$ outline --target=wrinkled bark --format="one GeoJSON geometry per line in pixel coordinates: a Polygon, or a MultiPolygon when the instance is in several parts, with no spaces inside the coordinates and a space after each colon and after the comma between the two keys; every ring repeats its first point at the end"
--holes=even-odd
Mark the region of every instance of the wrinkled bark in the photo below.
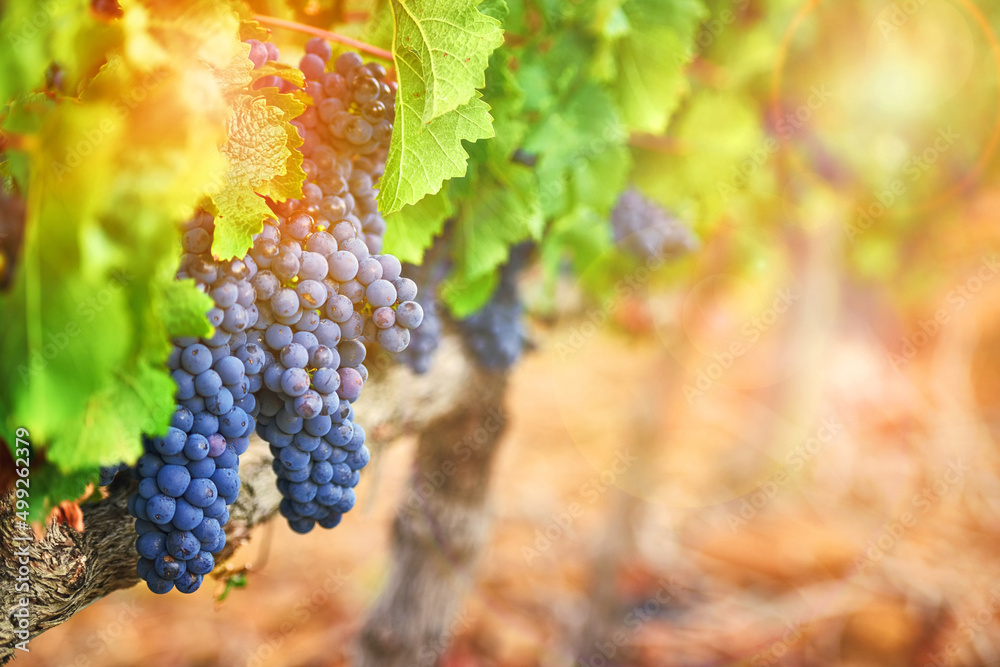
{"type": "MultiPolygon", "coordinates": [[[[29,633],[33,637],[70,619],[74,614],[95,601],[119,589],[137,584],[134,521],[127,513],[127,500],[134,486],[126,474],[119,474],[105,499],[82,505],[85,531],[80,533],[70,526],[57,523],[51,524],[41,540],[15,526],[11,496],[0,499],[0,607],[5,611],[0,621],[0,664],[4,664],[17,654],[15,645],[24,639],[14,636],[15,620],[10,614],[25,593],[18,589],[18,569],[26,551],[28,563],[29,633]],[[30,542],[15,538],[31,537],[30,542]]],[[[279,499],[270,465],[270,454],[260,441],[255,439],[254,446],[242,457],[240,470],[242,483],[240,497],[232,509],[230,522],[227,526],[229,542],[218,560],[227,559],[248,538],[250,529],[275,513],[279,499]]]]}

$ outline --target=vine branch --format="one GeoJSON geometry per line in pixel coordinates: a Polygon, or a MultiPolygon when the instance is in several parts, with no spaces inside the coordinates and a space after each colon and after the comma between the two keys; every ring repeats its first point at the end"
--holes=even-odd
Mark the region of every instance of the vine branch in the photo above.
{"type": "Polygon", "coordinates": [[[255,14],[254,19],[263,24],[313,35],[348,46],[391,62],[393,58],[392,52],[367,43],[339,34],[297,22],[259,14],[255,14]]]}

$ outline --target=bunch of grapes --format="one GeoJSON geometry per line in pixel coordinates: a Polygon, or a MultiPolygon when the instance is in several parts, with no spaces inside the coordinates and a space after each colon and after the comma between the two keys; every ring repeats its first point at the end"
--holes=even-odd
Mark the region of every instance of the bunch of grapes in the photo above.
{"type": "MultiPolygon", "coordinates": [[[[332,529],[355,504],[354,487],[370,457],[363,428],[355,422],[353,406],[369,376],[364,364],[368,344],[377,344],[393,354],[403,351],[423,317],[415,281],[402,277],[400,260],[380,252],[386,225],[375,204],[377,182],[384,170],[395,107],[395,85],[386,80],[386,69],[353,53],[342,54],[327,72],[331,51],[326,41],[313,39],[300,65],[312,103],[294,124],[303,138],[303,167],[307,177],[301,199],[270,204],[275,217],[265,222],[247,257],[218,262],[210,254],[215,221],[202,213],[184,226],[180,279],[190,278],[214,300],[208,318],[216,332],[208,339],[176,339],[168,363],[176,388],[176,408],[168,433],[144,441],[145,452],[132,472],[139,483],[128,509],[136,519],[138,572],[153,592],[195,591],[225,544],[224,526],[240,488],[238,465],[254,430],[269,443],[282,500],[280,510],[295,531],[305,533],[317,525],[332,529]]],[[[256,67],[279,57],[273,45],[250,40],[250,58],[256,67]]],[[[291,88],[287,81],[264,76],[255,85],[291,88]]]]}
{"type": "Polygon", "coordinates": [[[423,310],[423,318],[421,323],[411,331],[410,342],[407,348],[400,353],[397,358],[415,373],[424,374],[429,370],[432,359],[440,343],[443,333],[444,324],[436,302],[434,298],[434,291],[435,285],[422,282],[423,290],[416,300],[423,310]]]}
{"type": "MultiPolygon", "coordinates": [[[[326,67],[332,56],[329,44],[318,38],[309,41],[300,68],[306,78],[305,91],[313,102],[294,123],[302,137],[303,168],[307,176],[301,199],[270,204],[275,215],[255,238],[250,254],[259,270],[252,280],[259,316],[249,339],[264,351],[263,385],[255,415],[258,434],[269,443],[283,500],[279,508],[293,530],[304,534],[317,525],[332,529],[355,504],[354,487],[370,457],[363,428],[355,422],[352,403],[358,399],[369,373],[364,364],[368,344],[378,344],[391,353],[401,352],[410,341],[410,333],[423,319],[415,282],[400,276],[401,263],[392,255],[380,254],[386,225],[377,209],[375,185],[384,171],[394,113],[396,85],[386,81],[386,71],[380,64],[365,64],[356,52],[338,56],[331,71],[326,67]]],[[[269,46],[251,42],[251,58],[257,67],[270,57],[269,46]]]]}
{"type": "Polygon", "coordinates": [[[409,367],[414,373],[423,374],[429,370],[431,362],[443,336],[444,326],[444,315],[436,298],[437,290],[452,266],[447,256],[450,230],[446,229],[445,233],[437,237],[433,245],[427,249],[420,265],[406,264],[403,268],[403,274],[421,285],[421,291],[416,300],[423,309],[423,321],[411,331],[410,345],[396,356],[397,360],[409,367]]]}
{"type": "Polygon", "coordinates": [[[235,502],[240,488],[239,456],[246,451],[255,425],[252,415],[256,410],[254,392],[260,388],[264,354],[261,348],[248,340],[246,331],[257,324],[256,294],[250,282],[257,270],[252,258],[217,263],[210,254],[213,228],[212,217],[201,213],[186,225],[182,240],[184,253],[178,278],[194,278],[199,287],[213,298],[214,308],[207,314],[216,331],[209,339],[176,338],[167,362],[176,387],[175,398],[177,402],[171,424],[165,435],[144,439],[145,452],[132,471],[139,488],[129,499],[129,512],[136,520],[137,572],[153,592],[164,594],[173,588],[188,594],[198,589],[204,576],[214,568],[214,556],[227,542],[223,528],[229,517],[228,506],[235,502]]]}
{"type": "Polygon", "coordinates": [[[661,259],[693,251],[698,245],[697,239],[690,230],[677,219],[671,216],[654,202],[646,198],[636,188],[628,188],[621,196],[612,212],[612,225],[616,242],[641,259],[661,259]]]}
{"type": "Polygon", "coordinates": [[[509,260],[500,269],[500,281],[491,298],[481,309],[457,324],[467,347],[474,355],[481,365],[492,370],[508,370],[520,357],[527,339],[523,319],[523,306],[518,293],[517,279],[531,251],[531,243],[526,243],[513,248],[509,260]]]}

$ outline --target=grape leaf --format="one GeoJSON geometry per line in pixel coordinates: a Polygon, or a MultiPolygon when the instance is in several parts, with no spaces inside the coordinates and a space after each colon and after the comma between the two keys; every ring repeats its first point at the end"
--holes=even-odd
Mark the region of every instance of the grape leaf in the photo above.
{"type": "Polygon", "coordinates": [[[616,203],[621,192],[626,188],[632,163],[631,153],[625,146],[618,144],[611,144],[602,151],[575,162],[571,165],[570,178],[575,204],[590,207],[602,217],[606,217],[616,203]]]}
{"type": "Polygon", "coordinates": [[[253,62],[249,60],[250,45],[242,42],[238,51],[225,67],[213,68],[213,73],[220,88],[224,94],[233,94],[245,88],[254,78],[253,62]]]}
{"type": "Polygon", "coordinates": [[[56,465],[46,464],[37,466],[33,464],[31,468],[31,485],[33,492],[29,498],[28,521],[33,524],[44,524],[51,511],[62,501],[78,498],[84,495],[88,484],[94,482],[98,475],[99,466],[92,466],[88,469],[69,472],[61,470],[56,465]],[[45,489],[44,496],[34,491],[39,489],[45,489]]]}
{"type": "Polygon", "coordinates": [[[269,76],[277,76],[297,86],[301,87],[305,87],[305,77],[301,70],[297,67],[269,61],[251,73],[254,81],[269,76]]]}
{"type": "Polygon", "coordinates": [[[444,180],[466,173],[468,154],[460,143],[464,140],[473,141],[494,136],[488,107],[478,96],[467,104],[432,121],[426,125],[417,125],[416,109],[411,107],[405,98],[397,97],[397,121],[393,133],[384,174],[379,183],[378,206],[384,216],[399,210],[406,205],[415,203],[428,193],[436,193],[444,180]]]}
{"type": "Polygon", "coordinates": [[[499,269],[495,268],[473,279],[457,273],[453,274],[443,281],[439,289],[439,296],[448,307],[453,316],[459,319],[465,318],[482,308],[489,300],[499,282],[499,269]]]}
{"type": "Polygon", "coordinates": [[[419,120],[425,124],[464,105],[472,98],[474,90],[485,86],[484,74],[489,54],[503,43],[503,34],[498,21],[481,13],[477,8],[477,2],[470,0],[427,0],[418,3],[411,0],[391,0],[390,4],[395,22],[395,31],[393,49],[400,75],[400,97],[412,98],[421,104],[419,120]],[[417,72],[399,66],[398,57],[401,52],[416,57],[421,66],[419,80],[413,79],[417,72]]]}
{"type": "MultiPolygon", "coordinates": [[[[228,163],[216,148],[225,142],[229,106],[224,83],[214,76],[241,47],[237,38],[238,20],[231,11],[219,12],[215,3],[193,3],[180,15],[175,6],[157,5],[158,14],[145,5],[128,4],[115,32],[119,41],[108,51],[106,64],[91,78],[81,81],[78,100],[53,104],[29,104],[38,122],[30,128],[12,114],[7,120],[21,126],[22,146],[8,152],[29,168],[18,173],[18,187],[26,193],[27,213],[23,250],[9,290],[0,297],[0,436],[10,442],[17,427],[28,428],[33,444],[46,456],[52,470],[65,474],[66,483],[32,483],[32,501],[50,506],[79,495],[74,470],[91,476],[96,466],[135,459],[141,447],[140,435],[165,430],[173,407],[173,384],[165,366],[171,331],[204,329],[192,326],[193,317],[206,309],[204,299],[190,283],[172,285],[178,262],[178,223],[188,218],[225,171],[228,163]],[[171,56],[155,67],[135,54],[151,54],[159,48],[171,56]],[[185,48],[168,48],[192,40],[185,48]]],[[[89,15],[88,5],[75,8],[89,15]]]]}
{"type": "Polygon", "coordinates": [[[386,216],[430,193],[436,193],[444,180],[465,174],[468,156],[461,143],[494,137],[488,106],[475,90],[485,84],[485,70],[490,53],[503,42],[499,21],[479,13],[475,2],[438,0],[421,4],[391,0],[391,6],[395,22],[393,53],[399,84],[394,128],[385,171],[380,183],[378,202],[380,211],[386,216]]]}
{"type": "Polygon", "coordinates": [[[222,187],[213,194],[208,209],[217,216],[212,252],[217,257],[223,259],[244,255],[252,243],[252,235],[260,231],[264,219],[272,215],[261,194],[281,200],[300,196],[305,175],[302,169],[302,154],[294,149],[301,145],[302,140],[290,122],[305,110],[305,106],[292,95],[279,93],[276,88],[267,88],[254,94],[242,93],[234,97],[228,127],[228,138],[221,151],[229,159],[229,168],[222,180],[222,187]]]}
{"type": "Polygon", "coordinates": [[[212,328],[205,315],[215,305],[210,296],[197,289],[194,279],[170,280],[160,284],[153,308],[160,314],[168,334],[171,338],[188,336],[193,337],[211,337],[212,328]]]}
{"type": "Polygon", "coordinates": [[[436,194],[426,196],[415,204],[406,206],[386,218],[387,228],[384,239],[384,251],[396,256],[403,262],[421,264],[425,249],[432,244],[434,236],[440,233],[447,219],[454,214],[454,207],[448,195],[447,189],[443,189],[436,194]]]}
{"type": "Polygon", "coordinates": [[[730,92],[702,90],[693,95],[672,123],[671,136],[681,148],[674,152],[636,150],[635,183],[651,196],[671,208],[679,210],[691,207],[694,219],[700,224],[715,222],[732,204],[732,198],[738,196],[757,198],[748,180],[773,178],[771,168],[760,169],[749,179],[738,169],[740,162],[750,157],[769,167],[771,151],[777,150],[777,140],[768,138],[763,132],[760,114],[749,97],[730,92]]]}
{"type": "Polygon", "coordinates": [[[99,20],[90,10],[87,0],[7,0],[0,10],[0,70],[0,105],[17,96],[44,88],[46,70],[53,61],[59,63],[64,90],[75,90],[80,82],[94,73],[103,63],[108,49],[120,39],[118,28],[99,20]]]}
{"type": "Polygon", "coordinates": [[[662,134],[686,87],[682,69],[691,58],[693,37],[707,10],[700,0],[627,0],[620,6],[630,29],[613,31],[615,71],[612,84],[625,121],[632,130],[662,134]]]}
{"type": "Polygon", "coordinates": [[[566,255],[570,258],[575,275],[581,276],[581,282],[592,292],[599,292],[602,284],[609,289],[615,283],[614,276],[600,274],[602,280],[597,280],[595,284],[586,280],[588,276],[592,279],[600,273],[594,266],[599,264],[599,259],[614,248],[612,235],[607,223],[607,218],[596,214],[591,208],[581,206],[575,208],[565,215],[553,222],[542,245],[542,257],[548,279],[553,282],[564,269],[566,255]]]}
{"type": "Polygon", "coordinates": [[[240,41],[245,41],[251,39],[256,39],[260,41],[266,41],[270,38],[268,30],[261,25],[258,21],[250,18],[246,18],[250,13],[249,7],[241,4],[238,8],[241,16],[240,27],[240,41]]]}
{"type": "MultiPolygon", "coordinates": [[[[537,171],[539,182],[543,185],[541,203],[547,217],[558,217],[567,213],[576,203],[569,178],[571,173],[576,172],[575,182],[589,188],[594,183],[600,183],[611,172],[613,179],[611,184],[601,184],[604,196],[605,214],[623,182],[629,159],[622,151],[627,137],[613,99],[605,89],[595,82],[587,82],[572,91],[540,122],[531,128],[523,146],[525,151],[538,156],[537,171]]],[[[580,196],[593,201],[603,193],[580,192],[580,196]]]]}
{"type": "MultiPolygon", "coordinates": [[[[491,55],[484,95],[489,96],[497,135],[495,139],[466,146],[472,163],[494,163],[502,166],[519,146],[528,126],[522,115],[524,97],[508,66],[511,54],[502,47],[491,55]]],[[[455,213],[452,201],[456,196],[473,197],[477,195],[465,189],[468,178],[450,181],[456,188],[444,188],[434,195],[426,196],[418,202],[388,216],[385,249],[406,261],[419,264],[425,250],[431,245],[434,236],[440,232],[446,219],[455,213]]],[[[537,191],[535,185],[531,184],[532,191],[537,191]]],[[[505,253],[505,246],[497,250],[505,253]]]]}
{"type": "MultiPolygon", "coordinates": [[[[473,180],[475,197],[456,199],[460,202],[460,213],[457,217],[451,247],[456,269],[450,279],[451,286],[480,284],[483,276],[490,274],[508,259],[510,246],[530,238],[539,240],[544,226],[544,219],[539,201],[538,184],[532,171],[523,165],[508,162],[500,164],[481,165],[477,177],[473,180]]],[[[451,289],[444,296],[445,302],[456,316],[461,317],[477,310],[489,298],[489,294],[477,289],[451,289]]]]}
{"type": "Polygon", "coordinates": [[[483,162],[491,160],[499,162],[507,160],[521,144],[527,131],[528,123],[525,117],[525,95],[511,69],[511,63],[516,61],[514,55],[506,48],[502,47],[492,54],[487,72],[487,81],[483,92],[484,98],[490,106],[496,137],[490,141],[473,144],[468,148],[471,160],[483,162]]]}

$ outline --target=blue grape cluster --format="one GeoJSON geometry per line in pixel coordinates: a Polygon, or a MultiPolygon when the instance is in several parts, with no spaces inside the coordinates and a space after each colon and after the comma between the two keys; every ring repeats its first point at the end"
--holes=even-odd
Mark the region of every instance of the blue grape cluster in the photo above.
{"type": "Polygon", "coordinates": [[[259,270],[252,280],[259,316],[249,340],[264,350],[263,386],[258,393],[257,432],[270,445],[282,500],[280,511],[295,532],[307,533],[317,525],[332,529],[353,506],[360,471],[370,460],[363,428],[354,421],[353,402],[357,400],[368,377],[366,344],[377,344],[391,352],[401,352],[409,343],[410,333],[424,318],[414,281],[401,277],[401,263],[391,255],[379,254],[386,223],[377,211],[375,185],[384,170],[395,105],[395,85],[385,81],[386,70],[377,64],[364,64],[356,52],[338,56],[331,72],[326,69],[332,55],[328,42],[313,38],[300,65],[312,103],[294,123],[303,139],[303,168],[307,176],[301,199],[270,204],[275,215],[255,238],[250,254],[259,270]]]}
{"type": "MultiPolygon", "coordinates": [[[[167,434],[144,439],[144,453],[132,471],[139,490],[129,498],[129,512],[136,518],[138,573],[154,593],[193,592],[214,566],[214,556],[226,543],[224,528],[240,487],[238,464],[254,430],[269,443],[282,501],[279,509],[295,532],[306,533],[316,525],[332,529],[356,503],[354,489],[369,458],[364,429],[354,421],[354,406],[369,375],[364,363],[369,343],[398,354],[424,319],[415,281],[402,277],[400,260],[380,252],[386,224],[376,207],[377,183],[384,170],[395,107],[396,85],[387,81],[384,67],[363,63],[357,53],[342,54],[328,73],[331,49],[324,40],[313,39],[300,65],[312,103],[294,123],[303,138],[303,168],[307,175],[301,199],[269,204],[275,216],[264,224],[247,257],[219,262],[210,253],[215,221],[203,212],[182,227],[183,251],[178,279],[191,278],[214,302],[207,316],[215,331],[208,339],[175,339],[168,363],[175,386],[176,409],[167,434]]],[[[279,57],[273,45],[250,40],[250,58],[256,68],[279,57]]],[[[285,80],[265,75],[254,86],[294,87],[285,80]]]]}
{"type": "Polygon", "coordinates": [[[429,370],[432,359],[441,342],[444,329],[444,321],[435,295],[440,284],[451,268],[451,264],[447,257],[447,243],[448,233],[436,238],[434,244],[427,250],[420,265],[406,264],[403,268],[403,274],[422,286],[416,301],[423,309],[423,318],[421,323],[411,331],[410,343],[407,348],[397,355],[397,359],[417,374],[424,374],[429,370]]]}
{"type": "Polygon", "coordinates": [[[645,197],[636,188],[630,188],[623,192],[612,212],[611,220],[615,241],[632,254],[642,259],[661,259],[679,255],[693,250],[698,246],[698,242],[692,231],[676,218],[670,215],[654,202],[645,197]]]}
{"type": "Polygon", "coordinates": [[[207,314],[216,331],[210,339],[176,338],[168,358],[177,403],[170,427],[161,437],[144,439],[144,453],[133,470],[139,489],[129,499],[129,512],[136,520],[137,572],[152,592],[163,594],[174,588],[186,594],[196,591],[204,576],[214,568],[214,554],[223,548],[227,539],[223,528],[229,518],[228,506],[236,500],[240,489],[239,456],[245,452],[256,423],[251,415],[257,411],[254,394],[260,387],[265,351],[248,340],[246,331],[257,324],[256,295],[250,281],[257,270],[251,257],[219,263],[209,255],[214,223],[208,214],[199,214],[185,226],[182,240],[184,253],[178,278],[194,277],[199,287],[211,296],[215,307],[207,314]]]}
{"type": "Polygon", "coordinates": [[[435,300],[432,285],[424,285],[424,289],[418,297],[417,302],[423,309],[423,321],[411,331],[410,342],[407,348],[398,355],[398,359],[415,373],[424,375],[429,369],[433,356],[440,344],[443,334],[443,321],[435,300]]]}
{"type": "Polygon", "coordinates": [[[523,306],[517,290],[517,279],[531,251],[531,244],[523,244],[512,249],[508,262],[501,267],[499,284],[490,299],[482,308],[457,324],[466,345],[482,366],[492,370],[506,370],[513,366],[521,356],[527,338],[523,318],[523,306]]]}

